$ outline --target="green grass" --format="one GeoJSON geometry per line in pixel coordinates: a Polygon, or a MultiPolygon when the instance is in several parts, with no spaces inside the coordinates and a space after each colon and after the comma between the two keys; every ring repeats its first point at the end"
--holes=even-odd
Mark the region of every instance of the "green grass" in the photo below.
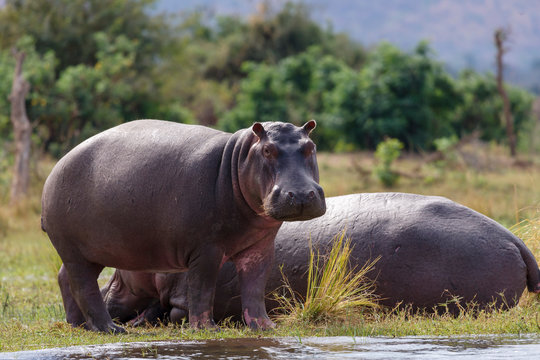
{"type": "MultiPolygon", "coordinates": [[[[60,261],[48,238],[40,229],[39,193],[46,175],[52,166],[52,162],[42,162],[36,170],[31,195],[27,201],[15,208],[0,204],[0,351],[14,351],[83,344],[179,339],[183,340],[269,336],[367,336],[440,335],[471,334],[540,333],[540,302],[537,295],[525,293],[518,306],[508,311],[465,312],[456,318],[449,315],[413,314],[407,310],[390,311],[381,309],[357,311],[345,308],[339,317],[323,316],[321,321],[280,321],[277,330],[262,333],[251,331],[240,325],[228,322],[222,325],[222,331],[195,331],[185,327],[167,325],[154,328],[127,328],[128,333],[124,335],[99,334],[72,328],[65,323],[65,316],[56,276],[60,261]]],[[[397,161],[394,169],[412,176],[402,176],[395,187],[387,189],[370,175],[374,161],[371,153],[341,154],[319,154],[320,179],[327,196],[357,192],[398,191],[445,196],[483,213],[502,223],[521,237],[539,260],[540,257],[540,158],[533,158],[531,167],[515,166],[495,148],[488,153],[478,153],[482,166],[454,163],[443,167],[424,164],[418,156],[407,156],[397,161]]],[[[103,285],[112,273],[112,269],[105,269],[98,282],[103,285]]]]}
{"type": "Polygon", "coordinates": [[[332,321],[342,321],[353,313],[362,313],[365,308],[378,308],[374,294],[375,284],[365,276],[374,266],[378,258],[359,269],[349,267],[349,260],[352,249],[350,238],[346,238],[345,230],[335,236],[332,242],[332,247],[328,254],[321,255],[319,251],[310,250],[310,260],[308,269],[307,292],[304,297],[295,293],[284,274],[284,289],[275,293],[275,298],[281,306],[277,309],[284,314],[278,316],[277,320],[282,323],[298,322],[317,323],[332,321]]]}

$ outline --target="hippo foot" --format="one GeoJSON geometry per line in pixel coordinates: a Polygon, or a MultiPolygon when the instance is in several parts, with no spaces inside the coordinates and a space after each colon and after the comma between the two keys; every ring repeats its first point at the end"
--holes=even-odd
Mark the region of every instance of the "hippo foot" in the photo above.
{"type": "Polygon", "coordinates": [[[260,330],[267,331],[275,329],[276,326],[275,323],[268,319],[254,319],[247,325],[251,328],[249,329],[256,331],[260,330]]]}
{"type": "Polygon", "coordinates": [[[143,313],[139,315],[135,318],[129,321],[128,322],[127,324],[133,327],[137,327],[146,326],[148,325],[153,326],[157,325],[159,319],[153,319],[151,320],[146,317],[146,313],[144,311],[143,313]]]}
{"type": "Polygon", "coordinates": [[[192,323],[190,321],[190,326],[192,329],[201,330],[206,330],[218,332],[221,331],[221,328],[214,323],[200,323],[202,322],[192,323]]]}
{"type": "Polygon", "coordinates": [[[190,315],[189,318],[190,327],[194,329],[203,329],[210,330],[219,331],[220,329],[216,324],[212,318],[210,317],[208,312],[206,312],[198,316],[190,315]]]}
{"type": "Polygon", "coordinates": [[[244,319],[246,323],[246,325],[250,327],[251,330],[270,330],[275,328],[276,327],[275,323],[270,320],[267,316],[255,317],[251,317],[248,312],[248,309],[244,309],[244,319]]]}
{"type": "Polygon", "coordinates": [[[540,294],[540,283],[539,283],[535,285],[531,291],[532,292],[538,294],[540,294]]]}
{"type": "Polygon", "coordinates": [[[140,314],[135,318],[129,321],[128,324],[134,327],[147,326],[156,326],[160,324],[166,324],[168,321],[166,317],[166,312],[159,306],[152,306],[146,309],[140,314]]]}
{"type": "Polygon", "coordinates": [[[85,324],[85,328],[92,331],[111,334],[120,334],[127,333],[125,329],[113,323],[109,323],[102,326],[91,325],[87,324],[85,324]]]}

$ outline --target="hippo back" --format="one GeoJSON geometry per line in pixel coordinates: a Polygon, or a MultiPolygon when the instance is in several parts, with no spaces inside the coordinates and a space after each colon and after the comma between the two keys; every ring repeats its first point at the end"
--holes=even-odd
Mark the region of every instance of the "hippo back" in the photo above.
{"type": "MultiPolygon", "coordinates": [[[[380,298],[380,303],[389,306],[412,304],[414,308],[432,308],[457,296],[464,304],[473,301],[484,307],[496,299],[502,305],[514,306],[525,288],[527,279],[527,267],[516,244],[517,238],[501,225],[473,210],[442,197],[397,193],[366,193],[327,198],[327,213],[321,217],[308,221],[285,223],[281,227],[275,240],[276,264],[267,283],[267,292],[273,291],[283,284],[280,267],[295,291],[302,295],[306,293],[307,275],[311,241],[313,248],[325,253],[331,246],[336,235],[343,231],[351,238],[353,246],[351,265],[358,268],[381,256],[368,276],[376,282],[376,293],[380,298]]],[[[239,306],[236,302],[237,286],[234,280],[234,266],[226,264],[217,283],[227,284],[219,288],[216,297],[216,315],[223,317],[239,314],[239,306]]],[[[276,308],[277,304],[268,298],[267,303],[268,309],[276,308]]],[[[451,312],[456,310],[455,305],[449,304],[451,312]]]]}

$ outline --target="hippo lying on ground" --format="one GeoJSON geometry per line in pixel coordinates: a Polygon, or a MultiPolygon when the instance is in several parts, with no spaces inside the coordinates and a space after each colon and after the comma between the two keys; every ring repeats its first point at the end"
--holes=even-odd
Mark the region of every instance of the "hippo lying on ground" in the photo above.
{"type": "Polygon", "coordinates": [[[58,278],[68,322],[74,326],[84,325],[90,330],[120,332],[124,330],[114,324],[103,302],[97,282],[98,276],[105,266],[135,271],[176,273],[190,269],[185,284],[189,291],[189,320],[192,327],[215,327],[212,313],[216,282],[221,265],[229,259],[235,263],[238,274],[243,313],[246,323],[253,328],[266,328],[275,326],[267,317],[264,301],[265,283],[273,263],[274,237],[283,221],[305,220],[325,214],[324,192],[318,184],[318,171],[314,143],[307,137],[317,124],[313,120],[300,127],[281,122],[256,123],[250,128],[231,134],[204,127],[154,120],[139,120],[112,128],[81,143],[57,163],[45,183],[42,198],[42,229],[46,231],[63,262],[58,278]]]}
{"type": "MultiPolygon", "coordinates": [[[[442,197],[395,193],[367,193],[328,198],[326,215],[313,220],[282,224],[275,241],[276,264],[271,272],[265,291],[269,292],[283,285],[279,265],[283,264],[283,271],[294,290],[303,295],[306,291],[306,276],[309,259],[309,238],[315,247],[324,250],[330,247],[332,238],[345,228],[354,246],[352,253],[352,265],[360,268],[367,262],[381,256],[374,269],[368,274],[376,283],[376,292],[380,297],[380,304],[391,306],[412,304],[413,309],[425,308],[429,310],[445,302],[451,312],[457,313],[459,306],[449,300],[459,297],[462,306],[473,301],[482,309],[494,302],[503,307],[515,306],[525,287],[534,292],[540,292],[540,272],[534,256],[519,238],[491,219],[472,210],[442,197]]],[[[117,270],[102,292],[112,317],[124,322],[132,320],[136,323],[146,320],[153,322],[169,311],[171,321],[180,322],[188,310],[186,274],[139,273],[117,270]]],[[[216,320],[231,316],[238,318],[241,312],[238,281],[234,265],[227,262],[220,271],[214,307],[216,320]]],[[[267,298],[267,309],[273,309],[278,305],[267,298]]]]}

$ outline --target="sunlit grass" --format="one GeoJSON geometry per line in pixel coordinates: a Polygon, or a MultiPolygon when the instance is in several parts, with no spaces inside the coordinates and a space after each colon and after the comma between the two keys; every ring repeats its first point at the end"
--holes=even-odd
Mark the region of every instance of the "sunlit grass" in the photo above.
{"type": "Polygon", "coordinates": [[[509,229],[524,241],[533,254],[540,256],[540,206],[538,209],[539,214],[537,218],[531,219],[525,219],[516,224],[509,229]]]}
{"type": "Polygon", "coordinates": [[[345,230],[335,236],[332,242],[332,247],[327,255],[322,255],[319,250],[310,249],[310,256],[307,283],[307,292],[304,297],[297,295],[290,285],[287,278],[283,274],[284,284],[283,289],[275,293],[275,298],[280,304],[280,309],[284,314],[278,316],[278,321],[283,322],[297,321],[308,322],[341,321],[354,312],[361,312],[365,309],[378,307],[373,293],[375,288],[374,283],[367,278],[366,274],[371,271],[378,258],[360,268],[350,267],[350,255],[352,250],[351,239],[346,237],[345,230]]]}

